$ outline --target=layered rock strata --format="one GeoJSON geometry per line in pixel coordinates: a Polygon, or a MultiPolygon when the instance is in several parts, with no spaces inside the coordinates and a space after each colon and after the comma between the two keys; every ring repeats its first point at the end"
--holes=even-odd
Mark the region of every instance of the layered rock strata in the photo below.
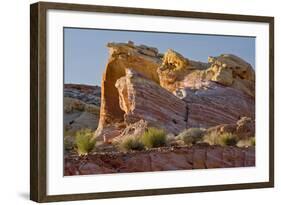
{"type": "Polygon", "coordinates": [[[251,65],[235,55],[227,54],[223,54],[217,57],[209,57],[208,63],[204,63],[191,60],[184,57],[180,54],[170,48],[164,55],[160,54],[156,48],[148,47],[143,45],[137,46],[132,42],[126,43],[109,43],[109,59],[103,77],[102,83],[100,117],[99,124],[96,134],[97,138],[108,141],[121,135],[125,128],[141,119],[147,121],[150,125],[163,128],[170,133],[177,134],[185,128],[196,127],[208,128],[222,124],[234,124],[243,117],[248,117],[255,120],[255,74],[251,65]]]}
{"type": "Polygon", "coordinates": [[[65,164],[64,171],[64,176],[77,175],[102,174],[113,173],[142,172],[161,171],[182,170],[218,168],[243,167],[255,166],[255,148],[247,148],[210,146],[201,146],[197,145],[192,147],[187,147],[161,148],[148,151],[143,151],[124,153],[120,152],[116,153],[98,153],[85,157],[82,159],[77,156],[65,156],[64,160],[65,164]]]}
{"type": "Polygon", "coordinates": [[[169,133],[173,133],[175,134],[186,128],[187,124],[187,110],[186,103],[178,98],[170,92],[164,89],[158,84],[153,81],[147,79],[143,76],[132,69],[126,69],[126,75],[117,80],[116,84],[119,94],[119,101],[120,107],[124,112],[124,122],[127,124],[131,124],[136,122],[142,119],[143,120],[147,121],[150,126],[157,127],[164,129],[169,133]]]}

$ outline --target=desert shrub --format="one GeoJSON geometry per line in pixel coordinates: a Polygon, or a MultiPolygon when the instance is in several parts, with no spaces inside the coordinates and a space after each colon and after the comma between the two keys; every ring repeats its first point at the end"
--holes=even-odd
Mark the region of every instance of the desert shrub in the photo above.
{"type": "Polygon", "coordinates": [[[145,147],[140,138],[140,137],[129,135],[127,136],[125,136],[120,142],[119,147],[120,149],[125,151],[136,150],[144,150],[145,147]]]}
{"type": "Polygon", "coordinates": [[[90,129],[84,129],[77,131],[75,137],[75,143],[77,151],[79,155],[86,155],[91,151],[93,150],[96,144],[96,140],[94,137],[94,132],[90,129]]]}
{"type": "Polygon", "coordinates": [[[236,145],[238,141],[236,136],[231,133],[226,132],[221,134],[220,133],[218,140],[219,140],[219,144],[222,145],[230,146],[234,146],[236,145]]]}
{"type": "Polygon", "coordinates": [[[230,146],[234,146],[236,145],[238,141],[236,136],[234,134],[227,132],[222,132],[224,133],[214,131],[209,133],[208,133],[203,137],[203,141],[209,143],[211,145],[215,145],[230,146]]]}
{"type": "Polygon", "coordinates": [[[249,137],[251,138],[239,140],[237,143],[237,146],[240,147],[246,147],[255,146],[255,137],[249,137]]]}
{"type": "Polygon", "coordinates": [[[190,145],[196,144],[197,142],[201,141],[205,132],[204,129],[198,128],[188,128],[190,129],[186,129],[180,133],[177,137],[177,139],[182,140],[185,144],[190,145]]]}
{"type": "Polygon", "coordinates": [[[164,130],[152,127],[149,127],[141,136],[141,140],[145,147],[150,148],[161,147],[166,145],[167,143],[167,139],[166,134],[164,130]]]}

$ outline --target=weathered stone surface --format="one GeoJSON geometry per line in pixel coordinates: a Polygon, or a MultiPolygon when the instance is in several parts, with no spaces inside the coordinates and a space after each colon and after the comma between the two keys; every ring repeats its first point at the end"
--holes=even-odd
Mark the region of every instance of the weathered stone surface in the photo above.
{"type": "Polygon", "coordinates": [[[168,152],[160,154],[159,154],[155,152],[149,154],[150,158],[151,168],[151,170],[156,171],[175,170],[188,169],[192,169],[193,167],[192,163],[191,163],[187,160],[185,155],[182,153],[168,152]]]}
{"type": "Polygon", "coordinates": [[[193,89],[187,88],[174,92],[176,95],[187,103],[188,111],[188,121],[187,123],[188,127],[201,127],[206,128],[222,124],[235,124],[242,116],[246,116],[255,119],[255,100],[250,96],[246,94],[242,91],[234,88],[221,85],[210,81],[208,81],[201,85],[201,89],[193,89]]]}
{"type": "Polygon", "coordinates": [[[80,100],[84,102],[84,103],[91,104],[98,106],[100,106],[101,96],[101,88],[98,86],[94,86],[78,84],[64,84],[64,97],[72,98],[80,100]]]}
{"type": "Polygon", "coordinates": [[[255,121],[248,117],[241,117],[236,123],[230,124],[221,124],[207,129],[207,132],[225,133],[225,132],[234,134],[237,138],[237,140],[244,140],[255,136],[255,121]]]}
{"type": "Polygon", "coordinates": [[[214,146],[209,148],[206,153],[206,157],[205,166],[208,168],[220,168],[222,163],[223,163],[223,148],[218,146],[214,146]]]}
{"type": "Polygon", "coordinates": [[[159,76],[160,81],[160,85],[171,92],[175,91],[176,89],[186,87],[185,83],[191,84],[191,86],[194,86],[195,82],[193,82],[197,80],[201,81],[202,77],[201,70],[203,70],[207,69],[208,65],[209,64],[205,63],[193,61],[183,57],[182,55],[171,49],[167,49],[169,50],[164,54],[163,60],[161,65],[158,69],[157,71],[159,76]]]}
{"type": "Polygon", "coordinates": [[[164,56],[164,58],[161,67],[159,67],[158,72],[159,77],[161,86],[172,92],[176,91],[178,89],[187,88],[196,89],[200,89],[204,88],[204,83],[207,81],[211,81],[216,82],[224,86],[228,86],[236,89],[241,91],[246,94],[253,97],[255,96],[255,74],[253,69],[250,64],[249,64],[242,59],[234,55],[228,54],[223,54],[217,57],[209,57],[209,63],[196,62],[186,59],[179,54],[173,51],[169,50],[164,56]]]}
{"type": "Polygon", "coordinates": [[[241,138],[239,139],[246,139],[244,138],[254,137],[255,135],[255,121],[248,117],[242,117],[238,122],[237,120],[236,127],[237,125],[236,129],[235,134],[241,138]]]}
{"type": "Polygon", "coordinates": [[[97,128],[99,120],[99,107],[93,104],[88,104],[80,100],[73,98],[68,97],[64,97],[64,128],[65,132],[64,135],[67,136],[73,136],[77,130],[79,130],[85,128],[89,128],[93,130],[97,128]]]}
{"type": "Polygon", "coordinates": [[[255,166],[255,151],[254,147],[246,148],[211,146],[194,146],[192,147],[164,148],[147,151],[143,151],[123,153],[122,152],[114,153],[97,153],[88,155],[86,158],[81,158],[73,156],[65,156],[64,160],[65,162],[64,175],[69,176],[69,175],[88,174],[124,173],[133,172],[145,172],[158,171],[179,170],[198,169],[215,168],[238,167],[244,167],[255,166]]]}
{"type": "Polygon", "coordinates": [[[209,62],[211,63],[211,67],[207,70],[206,71],[208,77],[208,74],[212,73],[211,78],[211,80],[222,84],[228,86],[241,90],[252,97],[255,96],[255,73],[251,65],[242,59],[237,56],[229,54],[223,54],[217,57],[209,57],[209,62]]]}
{"type": "Polygon", "coordinates": [[[123,137],[128,136],[140,136],[147,130],[148,126],[148,122],[142,119],[134,123],[127,125],[126,127],[118,137],[114,138],[114,141],[117,142],[123,138],[123,137]]]}
{"type": "Polygon", "coordinates": [[[159,58],[157,49],[141,45],[142,46],[135,46],[133,42],[129,42],[127,43],[108,43],[109,51],[109,58],[103,77],[102,81],[100,118],[99,125],[97,132],[97,136],[102,136],[102,130],[106,127],[117,122],[123,122],[124,112],[119,106],[119,97],[118,92],[115,86],[116,81],[121,77],[125,75],[125,68],[132,68],[155,82],[159,82],[159,78],[157,72],[157,68],[160,66],[161,62],[160,56],[159,58]]]}
{"type": "Polygon", "coordinates": [[[170,132],[176,134],[183,130],[186,127],[187,115],[186,103],[178,98],[168,91],[164,89],[156,83],[143,77],[142,75],[131,69],[126,69],[126,76],[125,76],[116,81],[116,86],[119,92],[119,102],[121,109],[125,112],[124,116],[124,120],[126,124],[134,123],[142,119],[148,122],[150,126],[159,127],[165,129],[168,133],[170,132]]]}

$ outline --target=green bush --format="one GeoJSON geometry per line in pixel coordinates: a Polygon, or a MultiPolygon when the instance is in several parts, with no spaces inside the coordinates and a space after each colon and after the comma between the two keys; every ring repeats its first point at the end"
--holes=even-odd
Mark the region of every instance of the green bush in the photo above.
{"type": "Polygon", "coordinates": [[[166,145],[167,143],[167,139],[165,131],[161,129],[156,129],[158,128],[151,127],[141,135],[141,140],[145,147],[150,148],[161,147],[166,145]]]}
{"type": "Polygon", "coordinates": [[[219,140],[219,144],[221,145],[230,146],[234,146],[236,145],[238,141],[236,136],[231,133],[225,132],[227,133],[224,133],[220,134],[218,140],[219,140]]]}
{"type": "Polygon", "coordinates": [[[144,148],[145,148],[143,143],[141,142],[140,137],[132,136],[125,136],[120,142],[119,146],[121,150],[127,151],[134,150],[144,150],[144,148]]]}
{"type": "Polygon", "coordinates": [[[209,143],[211,145],[215,145],[230,146],[234,146],[236,145],[238,141],[236,136],[233,134],[228,132],[224,132],[222,133],[213,131],[213,132],[208,133],[203,137],[203,141],[209,143]]]}
{"type": "Polygon", "coordinates": [[[78,131],[77,130],[75,137],[75,143],[77,151],[79,155],[79,156],[84,155],[86,155],[93,150],[96,144],[96,140],[94,137],[94,132],[90,129],[83,129],[78,131]]]}
{"type": "Polygon", "coordinates": [[[177,137],[178,139],[183,141],[185,144],[190,145],[196,144],[198,142],[202,141],[203,136],[205,132],[204,129],[198,128],[188,128],[190,129],[186,129],[180,133],[177,137]]]}

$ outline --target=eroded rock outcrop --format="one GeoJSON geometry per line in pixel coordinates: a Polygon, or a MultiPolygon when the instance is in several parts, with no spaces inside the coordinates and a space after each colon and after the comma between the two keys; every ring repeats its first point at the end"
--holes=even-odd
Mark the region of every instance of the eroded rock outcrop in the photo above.
{"type": "Polygon", "coordinates": [[[217,57],[209,57],[208,63],[198,62],[184,57],[180,54],[170,49],[163,55],[159,53],[157,49],[142,45],[137,46],[132,42],[126,43],[109,43],[109,59],[103,77],[102,86],[100,116],[99,125],[95,135],[99,138],[107,141],[121,135],[126,127],[143,119],[151,126],[161,127],[172,133],[177,134],[185,128],[196,127],[208,128],[222,124],[234,124],[243,116],[255,119],[255,74],[253,68],[249,64],[239,57],[229,54],[223,54],[217,57]]]}
{"type": "Polygon", "coordinates": [[[207,75],[207,79],[211,78],[212,81],[217,82],[221,84],[226,86],[230,86],[236,89],[240,90],[249,95],[253,97],[255,96],[255,74],[253,69],[251,65],[242,59],[234,55],[228,54],[223,54],[217,57],[209,57],[208,61],[211,63],[211,67],[206,70],[207,75]]]}
{"type": "Polygon", "coordinates": [[[167,133],[173,133],[175,134],[186,128],[187,124],[187,110],[186,103],[175,96],[170,92],[164,89],[158,84],[146,78],[137,72],[132,69],[126,69],[126,75],[117,80],[116,85],[119,92],[119,98],[120,108],[125,112],[124,117],[124,122],[127,124],[131,124],[136,122],[142,119],[148,122],[149,126],[158,127],[163,129],[167,131],[167,133]]]}
{"type": "MultiPolygon", "coordinates": [[[[161,63],[161,59],[157,49],[143,45],[137,46],[134,45],[132,41],[127,43],[110,43],[107,45],[109,49],[109,59],[104,72],[102,81],[101,100],[100,117],[99,126],[96,132],[97,136],[101,137],[104,131],[112,129],[112,124],[118,123],[122,123],[124,120],[124,112],[119,106],[119,95],[115,84],[118,79],[125,75],[125,68],[132,68],[139,72],[147,78],[155,82],[159,83],[159,78],[157,73],[157,69],[161,63]]],[[[118,127],[113,131],[118,134],[119,127],[118,127]]]]}
{"type": "Polygon", "coordinates": [[[255,97],[255,74],[253,69],[250,64],[246,62],[242,59],[234,55],[228,54],[223,54],[217,57],[209,57],[208,63],[197,62],[189,60],[185,58],[176,52],[172,50],[168,50],[165,54],[163,59],[162,64],[158,69],[158,72],[161,86],[172,92],[176,91],[178,89],[182,88],[201,89],[203,82],[209,81],[216,82],[224,86],[231,87],[240,90],[248,95],[255,97]]]}
{"type": "Polygon", "coordinates": [[[232,124],[237,122],[241,117],[246,116],[255,119],[255,100],[250,96],[246,94],[242,91],[238,89],[231,87],[222,85],[211,81],[206,81],[208,82],[203,82],[200,89],[193,89],[189,88],[179,89],[174,93],[180,98],[187,103],[188,111],[188,120],[187,127],[201,127],[206,128],[217,125],[222,124],[232,124]]]}

